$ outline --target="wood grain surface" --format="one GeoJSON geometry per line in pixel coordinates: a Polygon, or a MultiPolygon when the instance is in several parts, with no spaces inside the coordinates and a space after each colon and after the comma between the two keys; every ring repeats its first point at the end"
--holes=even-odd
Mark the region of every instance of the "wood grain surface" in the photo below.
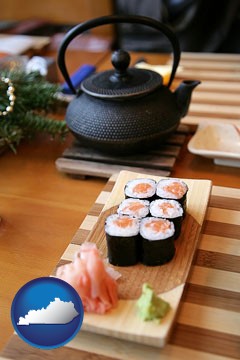
{"type": "MultiPolygon", "coordinates": [[[[29,347],[13,335],[11,339],[11,346],[5,347],[4,356],[14,359],[45,359],[67,359],[96,358],[105,360],[105,356],[124,359],[172,359],[220,360],[240,357],[240,334],[235,335],[228,331],[221,325],[214,329],[208,329],[208,316],[212,309],[218,308],[218,314],[231,330],[231,324],[235,328],[239,320],[239,275],[240,193],[239,186],[240,168],[217,166],[212,160],[191,154],[184,144],[170,176],[194,179],[211,179],[213,186],[210,203],[195,259],[183,296],[177,320],[167,346],[162,350],[143,345],[89,333],[83,332],[66,348],[45,352],[29,347]],[[188,310],[188,304],[193,304],[199,313],[194,324],[190,325],[182,315],[182,311],[188,310]],[[234,319],[228,317],[228,311],[234,314],[234,319]],[[200,322],[204,318],[205,326],[200,322]],[[81,351],[91,352],[82,354],[81,351]]],[[[112,177],[103,190],[106,180],[90,177],[84,180],[62,175],[56,170],[55,161],[74,140],[70,135],[67,142],[59,143],[45,136],[39,136],[33,140],[22,142],[16,155],[8,151],[1,155],[0,160],[1,173],[0,178],[0,216],[2,220],[0,224],[0,273],[2,290],[1,295],[0,348],[4,346],[11,335],[13,330],[9,314],[13,297],[21,286],[31,279],[50,274],[70,241],[74,244],[80,238],[82,242],[88,235],[105,203],[114,184],[112,177]],[[98,198],[89,212],[90,208],[99,193],[98,198]]],[[[201,93],[214,94],[215,100],[207,96],[205,101],[197,99],[198,103],[219,102],[218,96],[226,95],[225,105],[239,106],[237,102],[240,90],[239,82],[214,80],[206,79],[195,89],[193,96],[201,93]]],[[[220,72],[219,65],[234,70],[239,63],[239,55],[225,54],[201,54],[183,53],[181,60],[191,60],[191,66],[206,66],[206,62],[220,72]]],[[[98,63],[98,71],[112,67],[105,59],[110,58],[109,54],[88,54],[82,51],[70,51],[67,60],[71,73],[84,63],[98,63]],[[101,66],[98,61],[104,56],[104,61],[101,66]]],[[[229,116],[220,119],[214,112],[212,116],[188,115],[184,120],[195,128],[200,121],[229,121],[229,116]]],[[[165,63],[169,57],[162,54],[139,54],[132,56],[133,62],[140,56],[144,56],[153,64],[165,63]]],[[[51,50],[45,56],[56,56],[56,50],[51,50]]],[[[240,123],[238,118],[230,120],[234,124],[240,123]]],[[[178,73],[178,78],[174,85],[183,80],[178,73]]]]}
{"type": "MultiPolygon", "coordinates": [[[[13,335],[9,343],[1,354],[3,359],[56,359],[90,359],[107,360],[112,358],[117,359],[145,359],[184,360],[193,358],[199,360],[215,360],[238,359],[240,355],[239,343],[240,339],[240,294],[239,279],[240,267],[239,262],[240,252],[239,248],[240,234],[240,189],[213,186],[205,221],[200,235],[199,244],[181,301],[175,324],[167,345],[162,349],[151,346],[136,343],[85,331],[80,331],[76,338],[64,347],[56,350],[44,351],[29,346],[19,339],[17,335],[13,335]]],[[[90,233],[97,221],[99,215],[106,203],[115,184],[116,178],[112,177],[98,197],[94,205],[73,238],[72,244],[80,239],[84,240],[90,233]]],[[[69,249],[65,250],[58,265],[65,262],[65,258],[69,256],[69,249]]]]}
{"type": "MultiPolygon", "coordinates": [[[[184,179],[188,186],[187,203],[187,214],[184,220],[181,235],[175,242],[176,252],[174,258],[169,262],[161,266],[145,266],[141,264],[128,267],[113,267],[122,274],[118,282],[119,286],[118,292],[120,301],[117,308],[104,316],[100,316],[86,313],[84,317],[83,328],[89,331],[125,339],[156,346],[163,347],[168,339],[190,268],[197,245],[199,235],[207,207],[211,188],[211,181],[207,180],[196,180],[184,179]],[[135,301],[141,294],[142,285],[145,281],[151,285],[158,294],[171,304],[171,310],[161,323],[160,326],[154,322],[144,322],[136,315],[136,306],[135,301]]],[[[85,240],[96,243],[104,258],[107,257],[107,250],[104,226],[106,217],[112,213],[116,212],[116,208],[124,198],[124,188],[127,182],[132,179],[149,177],[150,175],[142,174],[126,171],[120,172],[110,196],[107,201],[98,220],[90,234],[85,240]]],[[[73,261],[73,255],[77,250],[82,240],[75,237],[74,244],[70,245],[61,260],[69,261],[73,261]]],[[[157,181],[162,178],[151,175],[151,178],[157,181]]]]}

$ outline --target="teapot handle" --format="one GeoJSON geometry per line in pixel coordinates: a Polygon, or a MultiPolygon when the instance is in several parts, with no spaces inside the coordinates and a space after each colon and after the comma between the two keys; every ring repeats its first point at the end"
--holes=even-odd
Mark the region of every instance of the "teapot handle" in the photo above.
{"type": "Polygon", "coordinates": [[[65,36],[61,45],[59,49],[58,56],[58,65],[66,82],[71,90],[76,94],[76,90],[73,85],[66,67],[65,56],[66,51],[68,46],[73,39],[84,32],[96,27],[104,25],[120,23],[124,23],[139,24],[148,26],[156,29],[163,33],[168,39],[172,45],[173,53],[173,62],[172,69],[168,84],[167,86],[170,87],[175,75],[180,59],[180,48],[178,40],[176,36],[170,29],[170,28],[156,20],[148,17],[143,16],[129,15],[109,15],[89,20],[79,24],[72,28],[65,36]]]}

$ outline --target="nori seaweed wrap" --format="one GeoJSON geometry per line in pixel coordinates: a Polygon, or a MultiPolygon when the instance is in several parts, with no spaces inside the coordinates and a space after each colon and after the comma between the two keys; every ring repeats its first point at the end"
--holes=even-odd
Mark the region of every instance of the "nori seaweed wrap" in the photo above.
{"type": "Polygon", "coordinates": [[[139,219],[125,215],[111,214],[113,215],[108,216],[105,223],[105,229],[107,244],[108,255],[109,263],[113,265],[120,266],[129,266],[137,264],[139,261],[140,247],[139,224],[139,219]]]}
{"type": "Polygon", "coordinates": [[[141,246],[141,262],[145,265],[152,266],[161,265],[166,263],[170,261],[173,257],[175,253],[174,236],[175,231],[173,222],[163,219],[153,217],[149,217],[141,220],[140,225],[140,234],[142,239],[141,246]]]}

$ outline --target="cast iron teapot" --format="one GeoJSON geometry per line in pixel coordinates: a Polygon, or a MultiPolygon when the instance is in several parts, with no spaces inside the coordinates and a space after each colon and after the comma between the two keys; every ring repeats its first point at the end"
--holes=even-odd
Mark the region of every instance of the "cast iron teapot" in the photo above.
{"type": "Polygon", "coordinates": [[[58,55],[58,65],[68,85],[76,96],[68,106],[66,114],[66,122],[69,128],[82,145],[106,152],[121,154],[131,154],[144,151],[149,148],[157,147],[163,143],[167,138],[178,126],[180,121],[187,113],[191,98],[192,90],[201,82],[197,81],[183,81],[173,93],[169,89],[175,75],[180,59],[180,50],[178,41],[174,33],[167,27],[156,20],[147,17],[131,15],[126,16],[118,15],[111,15],[90,20],[77,25],[67,33],[60,47],[58,55]],[[81,84],[81,89],[77,92],[72,83],[65,64],[65,53],[69,44],[75,37],[92,28],[113,23],[136,23],[149,26],[162,32],[169,40],[173,49],[173,61],[171,74],[167,86],[163,85],[163,77],[154,71],[129,67],[130,57],[126,51],[119,49],[112,54],[112,63],[115,69],[113,70],[96,73],[86,78],[81,84]]]}

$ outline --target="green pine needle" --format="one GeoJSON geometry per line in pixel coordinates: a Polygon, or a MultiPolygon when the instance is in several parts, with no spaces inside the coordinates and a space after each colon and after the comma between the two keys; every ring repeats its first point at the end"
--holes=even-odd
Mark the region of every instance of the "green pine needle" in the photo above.
{"type": "MultiPolygon", "coordinates": [[[[31,137],[39,132],[48,134],[54,138],[59,137],[61,140],[64,139],[68,131],[65,121],[61,121],[49,118],[48,113],[58,105],[59,101],[56,97],[56,94],[59,89],[58,85],[47,82],[38,72],[34,72],[27,74],[25,72],[13,71],[1,71],[0,77],[9,77],[15,89],[14,94],[16,97],[13,111],[8,113],[6,116],[0,116],[0,146],[8,145],[16,153],[16,148],[23,139],[31,137]]],[[[9,102],[7,94],[7,85],[0,81],[0,110],[3,111],[8,106],[9,102]]]]}
{"type": "Polygon", "coordinates": [[[18,123],[20,127],[21,127],[23,132],[26,136],[29,134],[34,135],[34,134],[39,132],[46,133],[50,135],[54,138],[54,137],[59,136],[63,139],[67,133],[68,131],[66,127],[66,125],[64,121],[60,121],[43,116],[39,114],[36,114],[31,112],[27,112],[24,118],[19,119],[18,123]]]}

